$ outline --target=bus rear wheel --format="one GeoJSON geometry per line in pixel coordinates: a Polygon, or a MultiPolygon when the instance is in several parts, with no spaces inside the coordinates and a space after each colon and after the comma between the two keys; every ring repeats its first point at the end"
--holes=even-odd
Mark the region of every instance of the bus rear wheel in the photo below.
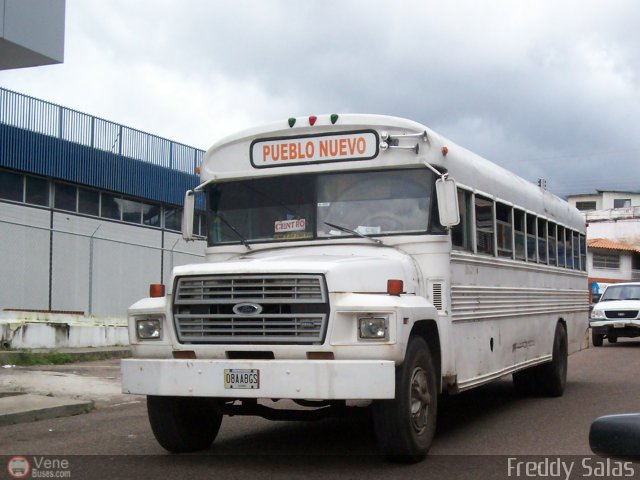
{"type": "Polygon", "coordinates": [[[423,459],[431,446],[436,429],[438,394],[436,369],[428,345],[422,337],[412,336],[409,340],[404,362],[396,371],[396,393],[395,400],[378,401],[373,404],[372,409],[375,430],[381,450],[392,460],[407,463],[413,463],[423,459]]]}
{"type": "Polygon", "coordinates": [[[159,444],[168,451],[174,453],[180,453],[193,452],[206,449],[211,445],[218,433],[223,418],[218,404],[215,399],[198,397],[147,396],[147,406],[148,416],[153,433],[159,444]]]}
{"type": "Polygon", "coordinates": [[[513,381],[515,389],[519,394],[533,396],[537,396],[558,397],[563,395],[566,383],[568,360],[568,342],[566,330],[562,323],[557,323],[555,331],[551,362],[524,370],[513,374],[513,381]]]}
{"type": "Polygon", "coordinates": [[[557,397],[563,395],[566,383],[568,364],[568,342],[567,333],[565,327],[562,323],[557,323],[555,332],[552,357],[552,361],[539,367],[539,378],[541,385],[541,391],[542,395],[550,397],[557,397]]]}

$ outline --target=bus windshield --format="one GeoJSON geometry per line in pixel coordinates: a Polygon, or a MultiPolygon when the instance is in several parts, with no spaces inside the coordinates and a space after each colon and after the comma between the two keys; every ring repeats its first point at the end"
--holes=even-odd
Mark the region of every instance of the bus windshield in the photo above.
{"type": "Polygon", "coordinates": [[[339,173],[324,173],[262,178],[221,183],[211,186],[208,191],[209,226],[208,241],[209,246],[232,243],[275,242],[293,240],[326,239],[354,235],[328,225],[328,223],[369,236],[427,233],[444,233],[435,216],[434,174],[428,170],[413,169],[339,173]]]}

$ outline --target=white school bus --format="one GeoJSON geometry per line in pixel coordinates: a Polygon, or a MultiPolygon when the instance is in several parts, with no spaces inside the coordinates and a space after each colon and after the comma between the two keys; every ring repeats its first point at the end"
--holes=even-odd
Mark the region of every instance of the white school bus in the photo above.
{"type": "Polygon", "coordinates": [[[588,324],[588,293],[586,275],[585,221],[577,210],[559,198],[412,121],[383,115],[334,115],[295,118],[232,135],[211,147],[202,160],[200,186],[186,194],[182,236],[190,240],[195,194],[205,195],[208,225],[206,263],[175,267],[168,291],[137,302],[128,311],[133,358],[122,361],[123,392],[147,395],[148,416],[156,439],[167,450],[178,453],[208,448],[215,439],[224,415],[257,415],[272,419],[301,419],[350,412],[350,408],[370,408],[381,452],[399,460],[418,461],[428,452],[434,436],[440,392],[457,393],[512,374],[515,388],[524,394],[562,396],[567,376],[567,355],[581,348],[588,324]]]}

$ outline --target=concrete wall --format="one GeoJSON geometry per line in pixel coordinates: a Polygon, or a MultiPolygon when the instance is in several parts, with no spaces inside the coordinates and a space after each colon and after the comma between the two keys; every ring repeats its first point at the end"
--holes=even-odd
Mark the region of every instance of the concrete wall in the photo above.
{"type": "Polygon", "coordinates": [[[593,254],[594,250],[589,250],[587,257],[589,277],[593,278],[624,281],[628,281],[632,280],[632,256],[630,253],[620,252],[612,252],[620,255],[620,269],[598,269],[593,267],[593,254]]]}
{"type": "Polygon", "coordinates": [[[148,296],[149,283],[169,283],[172,267],[188,263],[198,263],[204,260],[204,242],[185,243],[178,234],[151,228],[115,222],[22,205],[0,202],[0,263],[2,270],[0,277],[0,309],[26,309],[82,312],[85,317],[104,316],[125,319],[127,307],[139,299],[148,296]]]}
{"type": "Polygon", "coordinates": [[[602,209],[602,199],[600,195],[595,195],[591,194],[589,195],[579,195],[569,196],[567,199],[568,203],[575,207],[577,202],[591,202],[596,201],[596,210],[602,209]]]}
{"type": "Polygon", "coordinates": [[[623,192],[601,192],[596,194],[574,195],[567,197],[567,201],[573,206],[576,206],[576,202],[596,202],[596,206],[595,210],[606,210],[614,208],[614,201],[617,199],[627,199],[631,200],[631,207],[640,206],[640,194],[627,193],[623,192]]]}
{"type": "Polygon", "coordinates": [[[631,206],[640,206],[640,194],[635,194],[620,192],[602,192],[602,205],[601,209],[614,209],[614,200],[619,199],[631,199],[631,206]]]}
{"type": "Polygon", "coordinates": [[[0,308],[19,307],[35,309],[47,309],[49,298],[49,277],[48,273],[49,257],[49,232],[50,212],[43,209],[27,208],[17,205],[5,203],[0,203],[0,263],[2,267],[0,277],[0,308]]]}
{"type": "Polygon", "coordinates": [[[593,217],[587,216],[588,226],[587,235],[589,239],[603,238],[614,241],[638,247],[640,247],[640,217],[624,219],[625,218],[614,219],[607,221],[595,221],[593,217]]]}

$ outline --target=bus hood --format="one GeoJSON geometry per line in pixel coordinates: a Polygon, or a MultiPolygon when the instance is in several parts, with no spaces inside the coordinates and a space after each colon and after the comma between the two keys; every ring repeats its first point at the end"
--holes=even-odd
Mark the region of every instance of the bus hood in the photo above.
{"type": "Polygon", "coordinates": [[[420,275],[414,262],[410,256],[391,247],[360,245],[334,245],[332,246],[311,246],[253,251],[220,263],[207,263],[181,266],[174,269],[174,277],[190,275],[267,274],[325,274],[329,291],[336,292],[380,293],[387,291],[387,280],[392,279],[404,280],[404,293],[417,294],[420,275]]]}

